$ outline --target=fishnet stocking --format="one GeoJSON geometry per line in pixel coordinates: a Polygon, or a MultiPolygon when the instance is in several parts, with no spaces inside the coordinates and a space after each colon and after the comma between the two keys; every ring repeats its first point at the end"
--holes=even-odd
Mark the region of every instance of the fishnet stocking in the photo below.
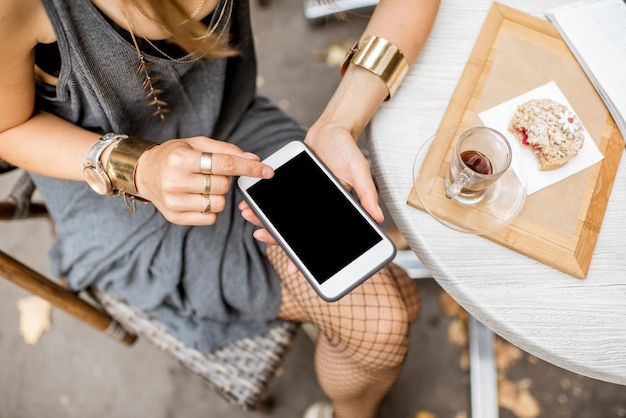
{"type": "Polygon", "coordinates": [[[337,302],[327,303],[319,297],[301,274],[291,275],[287,273],[289,259],[279,247],[273,246],[268,249],[268,257],[281,279],[283,294],[283,302],[279,316],[284,319],[315,323],[320,330],[315,353],[316,372],[321,387],[333,402],[335,418],[362,418],[375,417],[381,401],[398,378],[408,347],[409,324],[416,318],[419,308],[419,299],[415,285],[402,269],[390,264],[337,302]]]}

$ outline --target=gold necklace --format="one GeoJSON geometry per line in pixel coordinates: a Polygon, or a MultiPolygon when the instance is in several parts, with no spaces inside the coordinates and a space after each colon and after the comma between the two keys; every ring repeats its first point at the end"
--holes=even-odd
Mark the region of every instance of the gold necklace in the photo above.
{"type": "MultiPolygon", "coordinates": [[[[147,14],[143,8],[137,3],[137,0],[131,0],[131,2],[135,8],[140,14],[154,25],[160,28],[165,28],[165,25],[155,20],[147,14]]],[[[207,0],[201,0],[191,13],[189,19],[185,19],[182,23],[183,24],[187,22],[197,16],[199,12],[203,9],[206,4],[207,0]]]]}
{"type": "MultiPolygon", "coordinates": [[[[228,14],[223,27],[216,39],[214,40],[213,44],[217,45],[222,37],[226,29],[228,28],[232,14],[234,1],[226,0],[215,23],[212,27],[208,28],[207,33],[202,37],[205,38],[212,36],[220,25],[227,7],[228,5],[228,14]]],[[[147,38],[141,38],[146,42],[156,51],[171,61],[181,64],[186,64],[194,62],[202,58],[202,55],[187,59],[178,59],[171,56],[165,52],[147,38]]],[[[203,0],[194,11],[197,15],[197,10],[204,6],[207,0],[203,0]]],[[[138,9],[142,15],[148,17],[139,9],[138,9]]],[[[132,0],[134,5],[136,0],[132,0]]]]}
{"type": "Polygon", "coordinates": [[[219,25],[222,18],[227,5],[229,5],[228,15],[222,29],[219,34],[215,40],[213,44],[214,46],[218,44],[221,39],[223,35],[229,27],[234,5],[234,0],[225,0],[225,3],[221,11],[217,21],[211,31],[207,33],[204,37],[205,38],[212,36],[215,30],[219,25]]]}
{"type": "Polygon", "coordinates": [[[168,105],[164,100],[160,99],[160,94],[164,92],[153,85],[160,78],[157,76],[151,76],[148,70],[155,64],[146,60],[139,46],[134,33],[134,28],[127,14],[125,9],[119,0],[117,0],[118,5],[126,21],[128,29],[140,62],[135,74],[144,76],[144,80],[142,84],[142,88],[145,92],[145,96],[148,100],[148,106],[154,106],[155,108],[153,115],[158,116],[163,124],[166,121],[165,114],[169,112],[168,105]]]}
{"type": "Polygon", "coordinates": [[[153,49],[171,61],[181,64],[187,64],[192,63],[201,59],[202,57],[201,55],[197,55],[192,58],[186,59],[180,59],[173,57],[165,52],[154,44],[153,42],[146,38],[142,38],[142,40],[149,44],[153,49]]]}
{"type": "MultiPolygon", "coordinates": [[[[154,106],[155,108],[153,115],[159,117],[163,124],[166,120],[165,114],[171,111],[167,108],[168,103],[159,97],[165,91],[155,87],[154,83],[159,80],[159,76],[152,76],[148,70],[155,64],[147,60],[140,48],[135,35],[135,30],[125,9],[119,0],[117,0],[118,5],[125,19],[135,48],[140,62],[139,66],[136,71],[137,76],[143,75],[144,79],[142,84],[142,88],[145,92],[145,96],[148,100],[148,106],[154,106]]],[[[219,25],[222,19],[227,5],[230,6],[226,22],[215,42],[217,43],[230,23],[233,7],[234,0],[230,1],[226,0],[217,21],[205,36],[211,36],[219,25]]],[[[202,58],[202,56],[197,56],[187,60],[180,60],[172,57],[160,49],[147,38],[142,38],[157,51],[172,61],[178,63],[184,64],[193,62],[202,58]]],[[[202,0],[193,13],[197,14],[207,1],[202,0]]],[[[147,17],[139,7],[138,10],[143,16],[147,17]]],[[[132,0],[133,4],[137,7],[135,0],[132,0]]]]}

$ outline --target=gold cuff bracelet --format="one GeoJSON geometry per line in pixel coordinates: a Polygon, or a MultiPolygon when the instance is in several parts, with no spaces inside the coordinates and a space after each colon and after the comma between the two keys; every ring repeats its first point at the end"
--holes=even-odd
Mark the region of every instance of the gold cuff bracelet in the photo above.
{"type": "Polygon", "coordinates": [[[369,36],[361,41],[357,41],[353,47],[347,51],[346,56],[341,66],[341,74],[343,75],[350,63],[361,67],[371,72],[380,78],[388,88],[389,92],[386,101],[394,95],[409,69],[408,64],[403,54],[395,45],[383,38],[375,36],[369,36]]]}
{"type": "Polygon", "coordinates": [[[119,194],[139,197],[135,181],[135,177],[138,160],[145,151],[157,145],[156,143],[142,139],[133,137],[130,137],[121,141],[112,149],[107,162],[107,171],[111,178],[113,189],[119,194]]]}

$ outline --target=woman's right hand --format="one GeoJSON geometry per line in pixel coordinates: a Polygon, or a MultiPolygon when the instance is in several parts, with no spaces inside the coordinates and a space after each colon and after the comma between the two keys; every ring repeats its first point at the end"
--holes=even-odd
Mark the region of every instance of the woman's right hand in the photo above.
{"type": "Polygon", "coordinates": [[[224,210],[226,202],[225,195],[229,190],[234,176],[246,176],[262,178],[271,178],[274,172],[271,167],[260,162],[260,158],[256,155],[242,150],[233,144],[205,137],[194,137],[169,140],[144,152],[139,159],[135,178],[137,189],[141,197],[151,201],[155,206],[170,222],[183,225],[211,225],[215,223],[220,212],[224,210]],[[211,174],[202,174],[200,168],[201,157],[203,153],[211,153],[211,174]]]}

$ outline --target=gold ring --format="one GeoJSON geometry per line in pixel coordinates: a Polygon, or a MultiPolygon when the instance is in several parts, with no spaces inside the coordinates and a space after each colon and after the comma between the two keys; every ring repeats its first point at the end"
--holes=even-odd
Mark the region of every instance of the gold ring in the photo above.
{"type": "Polygon", "coordinates": [[[206,195],[202,195],[203,199],[204,207],[203,211],[200,213],[205,213],[210,212],[211,208],[211,203],[210,196],[206,195]]]}
{"type": "Polygon", "coordinates": [[[212,153],[203,153],[201,154],[200,163],[200,173],[205,174],[212,174],[212,153]]]}
{"type": "Polygon", "coordinates": [[[211,175],[207,174],[203,174],[204,184],[203,193],[201,194],[205,195],[209,195],[211,190],[211,175]]]}

